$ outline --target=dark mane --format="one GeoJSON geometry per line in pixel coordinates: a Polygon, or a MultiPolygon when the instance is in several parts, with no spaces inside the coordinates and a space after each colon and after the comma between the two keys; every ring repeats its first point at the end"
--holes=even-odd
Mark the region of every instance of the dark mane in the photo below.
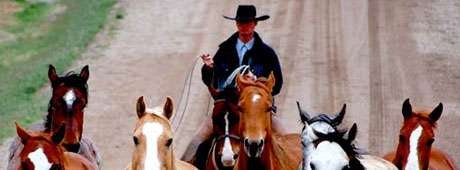
{"type": "Polygon", "coordinates": [[[348,156],[350,158],[358,158],[360,154],[359,154],[358,150],[359,150],[353,143],[353,141],[350,141],[346,139],[344,139],[344,135],[346,132],[346,130],[341,130],[339,129],[335,132],[325,134],[314,131],[315,135],[319,138],[314,141],[313,142],[315,146],[324,141],[334,142],[338,144],[345,152],[348,156]]]}
{"type": "MultiPolygon", "coordinates": [[[[53,89],[58,88],[57,85],[64,84],[64,86],[68,87],[72,87],[79,90],[82,93],[86,96],[85,98],[87,104],[88,102],[88,86],[86,81],[78,74],[72,71],[70,71],[64,76],[60,77],[51,85],[53,89]]],[[[53,109],[53,103],[52,96],[51,98],[48,105],[48,113],[44,121],[45,132],[49,132],[51,128],[52,117],[51,113],[53,109]]]]}

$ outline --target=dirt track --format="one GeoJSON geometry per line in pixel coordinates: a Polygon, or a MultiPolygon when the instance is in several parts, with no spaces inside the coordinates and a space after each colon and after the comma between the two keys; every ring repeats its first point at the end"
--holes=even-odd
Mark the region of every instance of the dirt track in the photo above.
{"type": "MultiPolygon", "coordinates": [[[[307,0],[263,1],[250,1],[258,7],[258,14],[268,14],[272,17],[268,21],[259,23],[257,30],[265,41],[275,49],[280,57],[285,80],[282,92],[276,99],[280,114],[287,130],[294,132],[300,131],[295,101],[299,100],[307,111],[332,113],[338,111],[343,103],[348,103],[345,125],[350,126],[354,121],[359,125],[358,145],[374,154],[381,155],[395,148],[395,144],[402,119],[401,108],[403,100],[409,97],[416,108],[431,109],[442,101],[444,105],[444,112],[438,123],[435,145],[450,154],[460,166],[460,129],[456,128],[460,120],[460,96],[457,91],[460,85],[460,2],[453,0],[434,1],[430,0],[397,1],[359,0],[349,1],[307,0]]],[[[233,16],[238,3],[245,3],[249,1],[215,1],[211,0],[195,1],[190,0],[176,1],[124,0],[119,3],[127,14],[119,25],[119,29],[107,48],[97,52],[90,50],[74,68],[80,68],[84,64],[90,64],[90,98],[85,119],[85,134],[94,140],[102,152],[104,169],[122,169],[130,159],[133,144],[131,134],[136,119],[135,110],[135,100],[141,95],[145,96],[148,105],[155,106],[163,103],[165,96],[172,96],[176,101],[177,114],[183,112],[186,97],[181,97],[184,83],[198,55],[202,53],[215,53],[218,44],[235,31],[234,23],[220,17],[224,15],[233,16]]],[[[211,101],[201,80],[199,62],[194,69],[186,113],[176,133],[176,157],[180,156],[207,112],[211,101]]],[[[173,122],[177,126],[181,120],[177,116],[173,122]]]]}

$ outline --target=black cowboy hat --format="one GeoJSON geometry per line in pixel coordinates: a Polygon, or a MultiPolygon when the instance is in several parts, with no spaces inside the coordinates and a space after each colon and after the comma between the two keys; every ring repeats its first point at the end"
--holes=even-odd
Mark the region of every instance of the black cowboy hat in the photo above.
{"type": "Polygon", "coordinates": [[[236,13],[236,17],[232,18],[233,17],[223,16],[223,17],[230,20],[234,20],[243,22],[248,21],[254,20],[255,21],[262,21],[267,19],[270,17],[267,15],[263,15],[259,17],[256,17],[256,9],[254,5],[239,5],[236,13]]]}

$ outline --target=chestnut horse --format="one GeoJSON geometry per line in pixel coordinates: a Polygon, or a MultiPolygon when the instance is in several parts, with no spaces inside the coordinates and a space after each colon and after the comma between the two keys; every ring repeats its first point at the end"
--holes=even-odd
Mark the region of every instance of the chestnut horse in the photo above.
{"type": "Polygon", "coordinates": [[[254,82],[246,80],[240,76],[237,77],[237,86],[240,92],[239,101],[240,119],[239,123],[242,146],[234,169],[244,170],[249,169],[273,169],[277,170],[281,169],[286,170],[297,170],[301,159],[300,134],[292,134],[284,135],[273,133],[272,128],[272,103],[273,99],[271,94],[275,81],[273,74],[272,72],[267,79],[261,78],[254,82]]]}
{"type": "Polygon", "coordinates": [[[129,165],[124,169],[129,170],[148,170],[152,169],[156,170],[195,169],[192,165],[183,161],[176,159],[174,154],[173,135],[170,119],[173,113],[173,103],[171,98],[167,97],[163,108],[159,107],[152,109],[146,108],[142,95],[138,100],[136,105],[137,115],[139,119],[136,124],[133,136],[133,140],[135,147],[132,158],[132,160],[129,165]]]}
{"type": "Polygon", "coordinates": [[[24,146],[20,153],[20,161],[19,165],[15,165],[16,169],[14,170],[61,170],[65,169],[78,170],[95,170],[98,168],[82,156],[71,152],[66,152],[62,145],[60,145],[65,135],[65,125],[58,127],[56,132],[47,133],[39,132],[35,132],[29,133],[23,129],[16,123],[17,133],[21,141],[24,146]]]}
{"type": "MultiPolygon", "coordinates": [[[[52,91],[52,95],[48,107],[48,112],[43,127],[31,127],[32,130],[42,131],[48,133],[55,131],[63,124],[65,124],[65,135],[61,144],[68,151],[81,154],[89,160],[99,166],[100,164],[100,157],[95,146],[91,140],[87,138],[82,138],[83,129],[84,109],[88,102],[88,92],[87,83],[89,76],[89,70],[88,66],[83,67],[80,73],[76,74],[72,72],[67,73],[66,75],[61,77],[57,75],[56,70],[53,65],[49,65],[48,77],[51,83],[52,91]]],[[[18,153],[21,149],[22,145],[18,138],[10,146],[10,162],[16,162],[18,157],[18,153]]]]}
{"type": "Polygon", "coordinates": [[[444,107],[441,102],[431,113],[423,112],[414,112],[408,98],[403,102],[402,113],[405,120],[400,130],[399,143],[396,152],[392,152],[386,155],[385,159],[391,161],[400,169],[420,169],[418,170],[434,169],[451,170],[456,168],[453,162],[446,153],[432,147],[434,140],[434,130],[436,127],[436,122],[441,116],[444,107]]]}
{"type": "MultiPolygon", "coordinates": [[[[239,129],[238,124],[239,119],[236,114],[228,112],[224,115],[223,131],[218,131],[212,143],[212,146],[209,152],[206,165],[206,170],[216,170],[233,169],[237,159],[240,147],[240,138],[238,132],[239,129]]],[[[215,129],[218,125],[214,124],[215,129]]]]}

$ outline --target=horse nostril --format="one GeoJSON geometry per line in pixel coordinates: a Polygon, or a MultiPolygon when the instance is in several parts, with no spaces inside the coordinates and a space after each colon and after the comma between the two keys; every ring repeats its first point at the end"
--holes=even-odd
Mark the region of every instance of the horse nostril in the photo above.
{"type": "Polygon", "coordinates": [[[264,143],[264,140],[261,140],[259,144],[259,147],[263,147],[264,143]]]}
{"type": "Polygon", "coordinates": [[[244,140],[244,144],[247,148],[248,147],[250,146],[249,141],[247,138],[245,139],[244,140]]]}

